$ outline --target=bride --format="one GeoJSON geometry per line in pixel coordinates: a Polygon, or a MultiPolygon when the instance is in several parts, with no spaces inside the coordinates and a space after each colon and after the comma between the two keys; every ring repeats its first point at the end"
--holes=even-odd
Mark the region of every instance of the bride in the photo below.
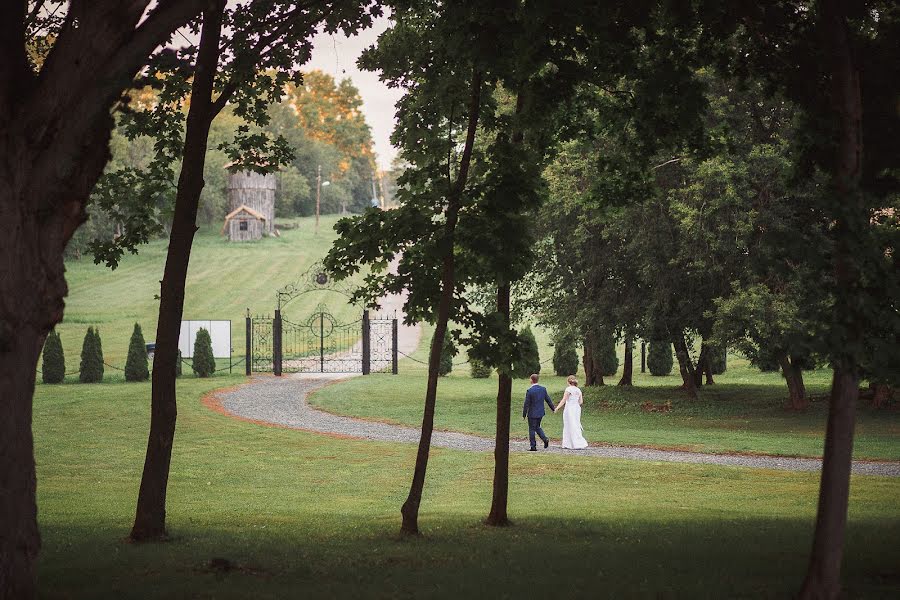
{"type": "Polygon", "coordinates": [[[581,413],[583,402],[583,396],[581,391],[577,386],[576,376],[570,376],[566,379],[569,385],[565,390],[564,397],[554,411],[564,410],[563,417],[563,426],[562,447],[570,449],[580,449],[588,447],[588,443],[583,436],[583,429],[581,423],[581,413]]]}

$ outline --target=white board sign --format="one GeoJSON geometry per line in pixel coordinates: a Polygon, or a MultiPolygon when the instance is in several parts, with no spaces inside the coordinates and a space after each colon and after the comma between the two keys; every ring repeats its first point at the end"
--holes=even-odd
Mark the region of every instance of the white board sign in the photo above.
{"type": "Polygon", "coordinates": [[[183,358],[192,358],[197,333],[201,327],[205,329],[210,333],[214,358],[229,358],[231,354],[231,320],[191,320],[181,322],[181,326],[178,346],[183,358]]]}

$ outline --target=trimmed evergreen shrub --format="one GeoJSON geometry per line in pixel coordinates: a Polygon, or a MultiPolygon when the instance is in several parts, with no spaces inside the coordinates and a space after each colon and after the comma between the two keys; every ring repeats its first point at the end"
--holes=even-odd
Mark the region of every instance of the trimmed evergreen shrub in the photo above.
{"type": "Polygon", "coordinates": [[[668,375],[672,372],[673,364],[673,355],[671,342],[664,340],[658,340],[656,341],[650,341],[648,345],[647,366],[651,374],[655,376],[664,376],[668,375]]]}
{"type": "Polygon", "coordinates": [[[126,381],[146,381],[149,377],[149,373],[145,342],[140,325],[135,322],[133,333],[130,340],[128,352],[124,371],[126,381]]]}
{"type": "Polygon", "coordinates": [[[89,327],[83,341],[79,371],[79,380],[83,383],[94,383],[102,381],[103,375],[103,365],[102,348],[99,336],[95,331],[93,327],[89,327]]]}
{"type": "Polygon", "coordinates": [[[64,354],[59,334],[55,330],[51,330],[47,337],[43,351],[42,378],[43,383],[62,383],[65,376],[65,363],[64,354]]]}
{"type": "Polygon", "coordinates": [[[709,350],[710,364],[711,370],[714,375],[718,375],[723,374],[726,370],[726,355],[727,349],[714,347],[710,347],[709,350]]]}
{"type": "Polygon", "coordinates": [[[99,364],[100,380],[102,381],[103,376],[105,372],[105,362],[102,345],[102,341],[99,332],[99,327],[94,329],[94,333],[96,352],[99,359],[99,364]]]}
{"type": "Polygon", "coordinates": [[[470,366],[470,373],[472,378],[489,378],[492,372],[492,368],[479,360],[470,358],[469,362],[470,366]]]}
{"type": "Polygon", "coordinates": [[[445,376],[452,372],[453,366],[453,360],[457,352],[456,347],[448,331],[444,338],[439,365],[439,376],[445,376]]]}
{"type": "Polygon", "coordinates": [[[182,377],[182,364],[183,360],[182,355],[180,350],[178,350],[177,355],[177,359],[175,369],[175,377],[182,377]]]}
{"type": "Polygon", "coordinates": [[[601,371],[604,377],[615,375],[618,369],[619,361],[616,352],[616,339],[612,336],[602,338],[598,348],[595,351],[595,357],[599,359],[601,371]]]}
{"type": "Polygon", "coordinates": [[[541,368],[538,346],[530,327],[526,327],[519,331],[519,358],[513,363],[511,376],[514,378],[527,378],[532,374],[539,373],[541,368]]]}
{"type": "Polygon", "coordinates": [[[205,328],[200,328],[196,335],[193,354],[192,369],[195,374],[199,377],[209,377],[214,373],[216,364],[214,359],[210,334],[205,328]]]}
{"type": "Polygon", "coordinates": [[[780,365],[777,356],[774,352],[769,352],[763,349],[760,349],[751,356],[749,357],[751,364],[763,372],[775,372],[780,370],[780,365]]]}
{"type": "Polygon", "coordinates": [[[573,343],[569,340],[560,337],[555,343],[552,361],[553,368],[556,375],[565,377],[576,373],[579,366],[579,359],[573,343]]]}

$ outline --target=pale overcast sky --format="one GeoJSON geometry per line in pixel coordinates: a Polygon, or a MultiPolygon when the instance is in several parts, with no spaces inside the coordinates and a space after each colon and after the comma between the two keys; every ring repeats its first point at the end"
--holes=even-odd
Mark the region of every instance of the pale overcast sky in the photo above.
{"type": "Polygon", "coordinates": [[[388,169],[397,150],[391,146],[389,139],[394,126],[395,104],[403,93],[399,90],[391,89],[379,81],[378,74],[359,70],[356,62],[363,49],[375,43],[379,34],[389,26],[389,20],[385,17],[376,20],[374,27],[364,31],[360,35],[348,38],[341,34],[319,34],[313,38],[314,47],[311,60],[303,66],[304,70],[317,69],[330,74],[338,81],[345,78],[350,78],[359,90],[363,101],[362,111],[368,124],[371,128],[378,164],[381,169],[388,169]]]}

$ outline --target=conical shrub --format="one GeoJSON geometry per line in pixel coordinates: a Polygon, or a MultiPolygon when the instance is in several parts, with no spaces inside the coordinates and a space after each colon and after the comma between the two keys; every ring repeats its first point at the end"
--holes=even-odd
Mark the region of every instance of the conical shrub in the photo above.
{"type": "Polygon", "coordinates": [[[140,325],[135,323],[129,346],[125,367],[125,377],[126,381],[146,381],[149,377],[149,373],[145,342],[140,325]]]}
{"type": "Polygon", "coordinates": [[[438,372],[440,376],[445,376],[452,372],[453,366],[453,360],[458,351],[450,335],[446,335],[443,342],[438,372]]]}
{"type": "Polygon", "coordinates": [[[603,376],[610,376],[615,375],[618,369],[619,361],[616,351],[616,339],[611,335],[602,337],[599,346],[596,350],[596,356],[599,360],[601,369],[603,376]]]}
{"type": "Polygon", "coordinates": [[[715,375],[723,374],[726,370],[726,354],[727,350],[724,348],[719,348],[712,345],[709,350],[710,364],[711,371],[715,375]]]}
{"type": "Polygon", "coordinates": [[[204,328],[200,328],[197,333],[194,346],[192,370],[199,377],[209,377],[215,372],[215,360],[213,354],[211,339],[208,331],[204,328]]]}
{"type": "Polygon", "coordinates": [[[579,358],[572,342],[563,338],[558,338],[555,344],[552,362],[555,374],[559,376],[568,376],[576,373],[579,365],[579,358]]]}
{"type": "Polygon", "coordinates": [[[650,341],[648,347],[647,366],[652,376],[667,376],[672,372],[673,364],[673,358],[671,342],[663,340],[650,341]]]}
{"type": "Polygon", "coordinates": [[[83,383],[96,383],[102,381],[104,369],[101,343],[99,333],[95,331],[93,327],[89,327],[83,341],[79,371],[79,380],[83,383]]]}
{"type": "Polygon", "coordinates": [[[55,330],[51,330],[47,337],[43,350],[42,379],[43,383],[63,383],[65,375],[65,365],[64,354],[59,334],[55,330]]]}
{"type": "Polygon", "coordinates": [[[183,358],[180,350],[178,350],[177,355],[177,359],[175,369],[175,377],[182,377],[182,366],[183,358]]]}
{"type": "Polygon", "coordinates": [[[533,333],[529,327],[525,327],[519,333],[519,354],[512,367],[512,378],[527,378],[532,374],[539,373],[541,367],[538,347],[533,333]]]}
{"type": "Polygon", "coordinates": [[[487,378],[491,376],[492,368],[480,360],[469,358],[470,370],[471,378],[487,378]]]}

